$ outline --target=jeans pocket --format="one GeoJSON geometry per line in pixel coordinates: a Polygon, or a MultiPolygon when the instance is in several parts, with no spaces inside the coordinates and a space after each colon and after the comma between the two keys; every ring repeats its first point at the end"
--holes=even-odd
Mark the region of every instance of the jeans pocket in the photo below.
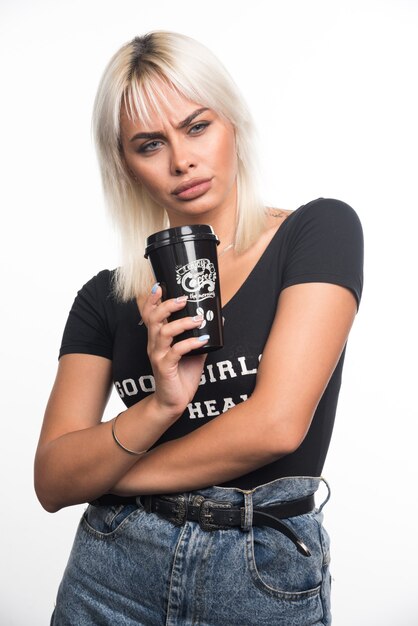
{"type": "Polygon", "coordinates": [[[308,547],[311,553],[309,557],[300,554],[291,540],[279,531],[266,527],[255,527],[248,533],[247,544],[247,557],[249,569],[256,586],[270,595],[283,599],[294,601],[307,599],[314,596],[319,596],[321,590],[322,578],[323,557],[320,533],[316,521],[310,513],[289,519],[284,520],[308,547]]]}
{"type": "Polygon", "coordinates": [[[81,522],[84,529],[100,538],[114,538],[131,522],[137,518],[142,509],[134,503],[124,504],[99,506],[89,505],[83,514],[81,522]]]}

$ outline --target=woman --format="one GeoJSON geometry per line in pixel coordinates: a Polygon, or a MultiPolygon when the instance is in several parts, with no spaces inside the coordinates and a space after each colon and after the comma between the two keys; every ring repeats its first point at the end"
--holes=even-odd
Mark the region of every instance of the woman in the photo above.
{"type": "Polygon", "coordinates": [[[255,190],[251,119],[230,77],[211,53],[195,41],[175,33],[153,32],[122,47],[107,66],[95,102],[94,128],[106,197],[122,235],[124,260],[117,272],[102,271],[87,283],[77,295],[64,332],[56,381],[47,407],[35,463],[36,490],[43,507],[52,512],[77,503],[90,502],[81,522],[59,592],[52,625],[116,624],[287,625],[330,624],[329,540],[314,500],[331,435],[347,338],[362,294],[362,233],[358,217],[348,205],[334,200],[317,199],[292,212],[264,208],[255,190]],[[170,315],[186,306],[183,299],[163,301],[143,255],[145,237],[165,227],[208,222],[222,242],[218,253],[225,336],[225,348],[206,356],[184,356],[207,341],[207,336],[173,343],[175,336],[202,323],[200,316],[170,322],[170,315]],[[112,381],[127,408],[111,422],[101,422],[112,381]]]}

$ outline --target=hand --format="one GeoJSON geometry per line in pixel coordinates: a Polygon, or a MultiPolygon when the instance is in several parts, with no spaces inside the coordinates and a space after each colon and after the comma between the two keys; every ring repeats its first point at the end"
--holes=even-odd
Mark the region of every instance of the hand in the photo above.
{"type": "Polygon", "coordinates": [[[164,415],[171,419],[177,419],[184,411],[187,405],[195,395],[201,376],[206,355],[194,355],[181,358],[194,349],[201,348],[209,339],[190,338],[173,344],[173,338],[185,331],[199,327],[202,322],[201,316],[186,317],[171,322],[167,320],[173,312],[179,311],[186,306],[187,297],[161,301],[162,290],[159,286],[145,301],[142,307],[142,318],[148,330],[148,354],[154,374],[156,386],[155,397],[164,415]]]}

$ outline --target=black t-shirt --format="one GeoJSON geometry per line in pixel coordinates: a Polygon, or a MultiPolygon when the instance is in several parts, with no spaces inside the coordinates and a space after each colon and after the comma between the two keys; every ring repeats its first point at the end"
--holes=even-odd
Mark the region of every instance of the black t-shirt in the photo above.
{"type": "MultiPolygon", "coordinates": [[[[330,199],[319,199],[302,206],[289,215],[277,231],[253,270],[235,295],[223,308],[225,344],[221,350],[208,354],[201,380],[195,396],[181,417],[163,435],[155,445],[184,435],[248,398],[254,389],[257,369],[276,311],[279,294],[283,288],[300,283],[323,282],[341,285],[351,290],[359,304],[362,291],[363,273],[363,240],[361,224],[354,210],[345,203],[330,199]]],[[[60,356],[70,353],[84,353],[102,356],[111,360],[115,388],[128,408],[154,391],[154,379],[147,355],[147,329],[143,326],[135,299],[122,304],[112,294],[112,271],[104,270],[93,278],[79,291],[69,315],[61,345],[60,356]]],[[[317,476],[321,474],[333,428],[345,352],[345,348],[319,403],[305,439],[295,452],[246,475],[223,484],[248,489],[284,476],[317,476]]]]}

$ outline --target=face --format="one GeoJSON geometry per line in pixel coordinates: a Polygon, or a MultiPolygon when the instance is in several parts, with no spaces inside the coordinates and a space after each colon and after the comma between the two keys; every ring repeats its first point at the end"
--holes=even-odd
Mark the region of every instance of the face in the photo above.
{"type": "Polygon", "coordinates": [[[162,105],[163,116],[153,113],[148,123],[129,120],[125,110],[121,110],[121,142],[126,165],[135,179],[141,183],[155,201],[166,209],[172,226],[202,220],[202,215],[208,221],[218,213],[228,211],[235,216],[237,162],[235,136],[232,124],[218,116],[214,111],[165,89],[168,102],[162,105]]]}

